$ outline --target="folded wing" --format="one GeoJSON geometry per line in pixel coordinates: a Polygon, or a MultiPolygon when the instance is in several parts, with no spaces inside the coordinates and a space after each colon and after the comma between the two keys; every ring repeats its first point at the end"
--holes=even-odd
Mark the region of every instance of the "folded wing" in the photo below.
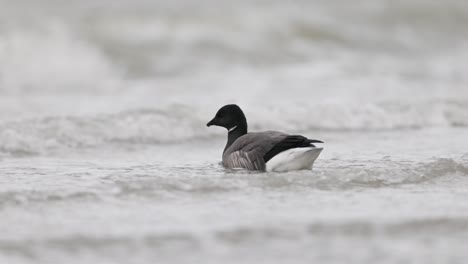
{"type": "Polygon", "coordinates": [[[287,137],[287,134],[274,131],[265,131],[267,132],[249,133],[239,138],[227,149],[223,155],[223,166],[230,168],[245,168],[251,170],[265,170],[265,166],[266,162],[264,158],[266,153],[272,149],[277,144],[287,137]]]}
{"type": "Polygon", "coordinates": [[[223,153],[223,165],[228,168],[243,168],[251,170],[266,170],[266,163],[278,154],[289,149],[308,147],[314,147],[313,143],[322,143],[321,141],[309,139],[303,136],[297,135],[288,135],[284,133],[273,131],[265,131],[267,132],[249,133],[239,138],[223,153]]]}

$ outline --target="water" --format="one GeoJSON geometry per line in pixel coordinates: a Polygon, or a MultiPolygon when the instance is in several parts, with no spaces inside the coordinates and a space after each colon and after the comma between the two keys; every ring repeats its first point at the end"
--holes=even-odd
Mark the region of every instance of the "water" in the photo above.
{"type": "Polygon", "coordinates": [[[462,1],[410,1],[358,0],[351,5],[342,1],[236,1],[231,3],[205,0],[159,1],[54,1],[0,0],[0,235],[0,263],[406,263],[465,263],[468,234],[468,37],[468,5],[462,1]],[[271,129],[306,135],[326,142],[313,171],[282,173],[261,173],[224,170],[219,163],[225,140],[225,130],[205,127],[220,106],[237,102],[245,111],[252,131],[271,129]]]}

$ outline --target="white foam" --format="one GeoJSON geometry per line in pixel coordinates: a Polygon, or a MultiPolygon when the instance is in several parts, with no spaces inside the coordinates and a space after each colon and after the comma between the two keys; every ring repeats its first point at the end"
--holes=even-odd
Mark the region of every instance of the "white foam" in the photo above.
{"type": "Polygon", "coordinates": [[[115,90],[120,81],[117,69],[96,47],[90,44],[62,23],[51,23],[38,28],[29,28],[15,27],[4,32],[0,33],[0,84],[3,92],[8,94],[55,93],[74,93],[108,91],[115,90]]]}
{"type": "MultiPolygon", "coordinates": [[[[215,114],[216,106],[212,113],[203,106],[171,105],[161,109],[141,109],[124,111],[113,114],[99,114],[52,116],[5,121],[0,124],[0,149],[2,153],[33,154],[45,153],[55,150],[74,148],[98,147],[108,143],[151,144],[160,144],[182,142],[216,136],[224,138],[227,132],[223,129],[208,129],[205,124],[215,114]]],[[[468,126],[466,113],[468,105],[461,102],[448,101],[444,102],[429,102],[422,104],[407,104],[395,103],[359,105],[331,104],[317,104],[271,105],[267,102],[263,105],[246,106],[245,110],[251,131],[277,130],[295,134],[301,133],[313,138],[318,131],[390,131],[404,129],[420,129],[434,127],[449,127],[468,126]]]]}

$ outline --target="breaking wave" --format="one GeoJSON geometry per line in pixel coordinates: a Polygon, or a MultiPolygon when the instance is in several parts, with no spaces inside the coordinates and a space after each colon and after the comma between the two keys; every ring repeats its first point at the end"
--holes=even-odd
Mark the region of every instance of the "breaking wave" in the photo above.
{"type": "MultiPolygon", "coordinates": [[[[113,114],[103,114],[87,116],[54,116],[19,120],[0,123],[0,152],[6,155],[20,156],[25,155],[34,155],[63,149],[80,148],[92,148],[114,143],[137,144],[161,144],[174,143],[207,138],[213,136],[225,136],[219,129],[207,129],[205,125],[215,112],[213,107],[213,113],[193,107],[173,105],[163,109],[145,109],[126,111],[113,114]]],[[[285,106],[277,105],[247,106],[246,111],[252,130],[277,130],[295,133],[325,130],[330,131],[356,130],[361,131],[372,131],[427,128],[428,127],[447,127],[468,126],[468,103],[449,101],[407,105],[396,103],[357,105],[332,104],[312,105],[300,104],[285,106]]]]}

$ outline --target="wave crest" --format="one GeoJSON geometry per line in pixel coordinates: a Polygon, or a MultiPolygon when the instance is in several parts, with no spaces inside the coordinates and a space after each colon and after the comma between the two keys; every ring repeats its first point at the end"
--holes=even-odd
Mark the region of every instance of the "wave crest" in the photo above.
{"type": "Polygon", "coordinates": [[[0,151],[12,155],[32,155],[62,149],[95,147],[107,143],[117,142],[124,143],[168,143],[188,140],[199,137],[205,137],[208,133],[196,115],[186,109],[178,108],[167,111],[151,110],[144,109],[133,111],[127,111],[115,114],[78,117],[74,116],[54,117],[49,117],[11,122],[0,125],[0,151]]]}
{"type": "MultiPolygon", "coordinates": [[[[173,143],[205,138],[222,134],[216,129],[206,129],[205,123],[214,114],[195,106],[172,105],[162,109],[144,109],[125,111],[113,114],[101,114],[90,116],[53,116],[0,123],[0,152],[9,155],[19,156],[24,155],[33,155],[61,149],[78,148],[90,148],[111,143],[144,144],[160,144],[173,143]]],[[[409,104],[393,103],[360,105],[332,104],[311,105],[307,104],[298,104],[285,106],[268,104],[252,106],[246,106],[246,111],[252,131],[277,130],[291,132],[304,132],[321,130],[334,131],[346,131],[350,130],[367,131],[410,129],[416,129],[430,127],[445,127],[468,126],[467,117],[468,104],[461,102],[447,101],[443,102],[429,102],[422,104],[409,104]]]]}

